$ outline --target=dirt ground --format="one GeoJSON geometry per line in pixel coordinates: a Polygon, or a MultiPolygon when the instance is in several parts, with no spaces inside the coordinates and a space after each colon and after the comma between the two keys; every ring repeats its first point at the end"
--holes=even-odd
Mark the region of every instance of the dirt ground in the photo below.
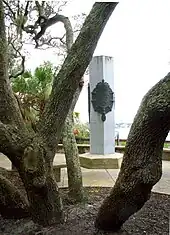
{"type": "MultiPolygon", "coordinates": [[[[101,231],[96,231],[94,227],[94,221],[99,207],[104,197],[109,194],[110,188],[88,188],[90,187],[84,189],[88,196],[88,201],[84,204],[80,204],[74,205],[68,204],[67,197],[67,189],[60,189],[64,204],[65,218],[65,223],[59,225],[46,228],[42,228],[34,224],[29,218],[25,219],[15,220],[10,220],[4,219],[0,216],[0,235],[105,235],[103,234],[114,235],[118,234],[121,235],[169,235],[169,224],[170,218],[169,214],[170,210],[170,195],[161,194],[153,192],[150,199],[139,212],[130,217],[128,221],[122,226],[122,230],[117,233],[105,233],[101,231]]],[[[22,184],[17,185],[22,189],[22,184]]],[[[16,182],[12,176],[12,181],[16,182]]]]}

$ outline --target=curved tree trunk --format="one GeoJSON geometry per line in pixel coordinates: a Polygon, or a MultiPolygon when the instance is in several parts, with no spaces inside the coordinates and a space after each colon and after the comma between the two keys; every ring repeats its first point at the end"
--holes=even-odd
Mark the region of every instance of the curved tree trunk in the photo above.
{"type": "Polygon", "coordinates": [[[96,220],[96,227],[107,230],[117,231],[121,226],[131,215],[139,210],[150,197],[151,189],[159,180],[162,174],[162,153],[164,142],[168,134],[170,127],[170,73],[158,83],[145,95],[132,125],[128,138],[122,164],[117,180],[109,196],[104,201],[98,213],[96,220]]]}
{"type": "MultiPolygon", "coordinates": [[[[77,102],[82,89],[82,87],[84,83],[84,79],[82,77],[82,81],[79,84],[79,86],[76,91],[68,114],[62,131],[62,139],[64,150],[66,161],[68,177],[69,198],[73,201],[75,202],[79,202],[83,201],[84,197],[82,178],[81,166],[80,165],[79,154],[77,145],[74,133],[73,132],[74,125],[73,114],[74,109],[77,102]]],[[[64,24],[66,31],[66,42],[67,52],[68,54],[70,50],[73,43],[73,31],[70,20],[66,17],[66,20],[62,21],[64,24]]]]}

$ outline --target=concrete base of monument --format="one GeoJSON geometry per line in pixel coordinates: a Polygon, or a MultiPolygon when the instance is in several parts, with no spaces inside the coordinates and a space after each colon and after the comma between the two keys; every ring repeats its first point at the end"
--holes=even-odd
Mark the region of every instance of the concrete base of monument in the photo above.
{"type": "Polygon", "coordinates": [[[123,157],[123,155],[122,153],[118,153],[102,155],[93,154],[89,153],[85,153],[85,154],[78,155],[80,156],[80,161],[81,167],[87,168],[90,169],[119,169],[121,166],[122,161],[123,157]]]}

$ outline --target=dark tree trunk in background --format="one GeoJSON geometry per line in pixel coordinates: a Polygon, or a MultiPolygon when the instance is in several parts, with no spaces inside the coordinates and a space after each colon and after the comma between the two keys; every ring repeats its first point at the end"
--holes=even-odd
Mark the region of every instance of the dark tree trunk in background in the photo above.
{"type": "Polygon", "coordinates": [[[170,127],[170,73],[158,83],[147,93],[143,99],[140,107],[135,118],[130,131],[127,142],[122,164],[117,180],[109,196],[104,201],[98,213],[96,220],[96,227],[107,230],[117,231],[126,220],[133,214],[139,210],[150,197],[150,195],[152,188],[159,180],[162,174],[162,154],[164,142],[168,134],[170,127]]]}
{"type": "Polygon", "coordinates": [[[37,133],[31,132],[29,133],[25,126],[24,122],[17,103],[12,91],[8,75],[6,41],[4,19],[2,0],[0,0],[0,87],[0,151],[8,157],[17,169],[23,182],[27,193],[30,206],[30,211],[33,220],[37,223],[45,226],[60,222],[63,218],[62,205],[57,186],[53,173],[53,169],[52,165],[56,150],[57,145],[60,139],[63,126],[69,111],[76,91],[87,67],[91,59],[101,34],[105,26],[117,3],[95,3],[84,23],[80,33],[68,54],[59,73],[53,82],[52,91],[42,116],[37,125],[37,133]]]}

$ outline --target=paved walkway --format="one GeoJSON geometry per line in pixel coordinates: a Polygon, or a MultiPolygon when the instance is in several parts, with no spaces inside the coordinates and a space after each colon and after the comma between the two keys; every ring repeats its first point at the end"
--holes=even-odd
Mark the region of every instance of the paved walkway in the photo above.
{"type": "MultiPolygon", "coordinates": [[[[101,170],[103,169],[88,169],[82,168],[83,181],[83,185],[86,186],[98,186],[109,187],[113,187],[117,177],[119,170],[117,169],[112,169],[106,170],[108,169],[101,170]]],[[[161,178],[159,182],[154,186],[152,191],[161,193],[170,194],[170,161],[163,161],[163,173],[161,178]]],[[[63,170],[62,168],[61,178],[61,182],[59,183],[59,187],[67,187],[68,185],[67,174],[67,170],[65,167],[63,170]]]]}
{"type": "MultiPolygon", "coordinates": [[[[109,187],[113,187],[114,184],[116,180],[119,170],[117,169],[108,169],[110,170],[104,169],[88,169],[82,168],[83,181],[83,185],[86,186],[98,186],[109,187]]],[[[161,178],[159,182],[154,186],[153,191],[168,194],[170,194],[170,161],[163,161],[163,173],[161,178]]],[[[61,176],[61,182],[58,183],[59,187],[67,187],[68,185],[67,174],[67,170],[68,169],[64,168],[60,171],[62,171],[61,176]]],[[[11,164],[10,162],[5,156],[1,155],[0,158],[0,167],[3,167],[9,169],[11,168],[11,164]]],[[[65,159],[64,154],[56,154],[56,156],[54,160],[54,165],[61,164],[65,163],[65,159]]]]}

